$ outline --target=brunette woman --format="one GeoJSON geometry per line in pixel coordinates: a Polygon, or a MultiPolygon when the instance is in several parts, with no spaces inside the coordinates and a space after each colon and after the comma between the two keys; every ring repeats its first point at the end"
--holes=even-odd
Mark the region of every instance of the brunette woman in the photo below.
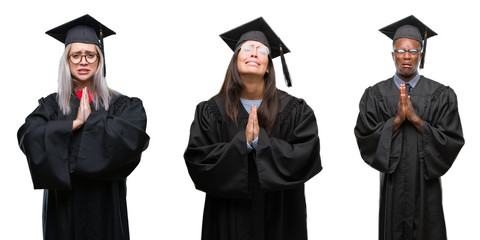
{"type": "Polygon", "coordinates": [[[202,233],[202,239],[214,240],[221,239],[247,239],[298,240],[307,239],[306,207],[304,192],[304,183],[322,170],[319,152],[320,148],[314,111],[303,100],[292,96],[276,88],[275,73],[272,59],[289,51],[263,18],[259,18],[221,35],[224,40],[234,51],[220,92],[209,100],[198,104],[191,128],[189,142],[184,157],[191,177],[196,188],[206,193],[202,233]]]}

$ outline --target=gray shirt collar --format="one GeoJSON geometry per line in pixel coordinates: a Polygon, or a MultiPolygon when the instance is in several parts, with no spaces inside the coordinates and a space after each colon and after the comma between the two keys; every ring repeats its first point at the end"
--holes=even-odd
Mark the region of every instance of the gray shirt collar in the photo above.
{"type": "Polygon", "coordinates": [[[240,100],[246,111],[250,114],[251,109],[251,105],[253,105],[257,107],[258,108],[261,104],[262,100],[249,100],[241,98],[240,99],[240,100]]]}
{"type": "MultiPolygon", "coordinates": [[[[401,79],[395,74],[393,78],[394,82],[399,89],[400,87],[401,84],[405,84],[406,82],[401,79]]],[[[420,76],[418,72],[417,73],[417,74],[413,79],[408,82],[412,87],[413,88],[414,88],[420,79],[420,76]]]]}

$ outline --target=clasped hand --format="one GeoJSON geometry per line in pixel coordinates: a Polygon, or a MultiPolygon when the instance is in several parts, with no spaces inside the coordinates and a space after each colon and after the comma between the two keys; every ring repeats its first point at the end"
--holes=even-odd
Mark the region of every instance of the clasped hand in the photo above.
{"type": "Polygon", "coordinates": [[[246,139],[248,143],[248,144],[252,145],[252,141],[259,137],[259,129],[257,113],[257,107],[253,105],[252,104],[247,124],[245,134],[246,132],[246,139]]]}
{"type": "Polygon", "coordinates": [[[89,95],[87,89],[87,87],[86,87],[82,89],[82,98],[80,99],[80,103],[76,118],[73,122],[73,125],[72,130],[75,130],[79,128],[84,124],[91,112],[91,110],[89,102],[89,95]]]}
{"type": "Polygon", "coordinates": [[[393,127],[393,132],[396,132],[398,130],[405,120],[407,120],[415,126],[419,132],[423,134],[423,121],[416,113],[411,102],[410,95],[406,91],[405,84],[401,84],[400,89],[400,96],[398,101],[396,118],[395,116],[393,127]]]}

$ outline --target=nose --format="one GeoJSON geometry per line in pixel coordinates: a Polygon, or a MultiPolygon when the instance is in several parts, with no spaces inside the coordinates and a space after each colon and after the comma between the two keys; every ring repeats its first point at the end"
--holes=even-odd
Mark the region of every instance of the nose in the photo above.
{"type": "Polygon", "coordinates": [[[85,54],[84,56],[81,56],[81,60],[79,64],[84,65],[88,65],[88,63],[86,59],[86,58],[85,54]]]}
{"type": "Polygon", "coordinates": [[[405,52],[403,57],[409,59],[412,57],[412,54],[407,51],[405,52]]]}
{"type": "Polygon", "coordinates": [[[251,57],[253,57],[257,58],[258,56],[257,49],[254,45],[252,52],[251,50],[251,57]]]}

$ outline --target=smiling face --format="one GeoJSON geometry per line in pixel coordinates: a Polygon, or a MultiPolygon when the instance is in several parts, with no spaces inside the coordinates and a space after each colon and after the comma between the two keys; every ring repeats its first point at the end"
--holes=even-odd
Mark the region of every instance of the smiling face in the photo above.
{"type": "Polygon", "coordinates": [[[70,56],[75,55],[79,55],[98,54],[96,48],[94,44],[90,44],[82,43],[74,42],[76,43],[72,43],[69,54],[69,60],[68,59],[71,74],[72,78],[75,82],[83,82],[83,84],[90,81],[91,82],[97,70],[98,64],[98,59],[92,63],[87,62],[86,56],[81,57],[81,61],[77,64],[71,63],[70,56]]]}
{"type": "Polygon", "coordinates": [[[416,49],[420,50],[421,46],[420,42],[412,39],[406,38],[398,38],[394,43],[394,49],[400,49],[407,50],[405,53],[400,53],[392,52],[392,56],[395,64],[396,70],[397,75],[403,80],[407,82],[414,78],[417,74],[418,66],[419,61],[420,63],[421,56],[420,52],[416,54],[412,54],[408,52],[411,49],[416,49]]]}
{"type": "Polygon", "coordinates": [[[251,44],[254,48],[248,52],[240,49],[237,60],[237,65],[238,71],[241,77],[246,77],[257,76],[263,78],[268,71],[268,55],[259,54],[258,47],[265,47],[265,45],[259,42],[249,40],[241,45],[247,44],[251,44]]]}

